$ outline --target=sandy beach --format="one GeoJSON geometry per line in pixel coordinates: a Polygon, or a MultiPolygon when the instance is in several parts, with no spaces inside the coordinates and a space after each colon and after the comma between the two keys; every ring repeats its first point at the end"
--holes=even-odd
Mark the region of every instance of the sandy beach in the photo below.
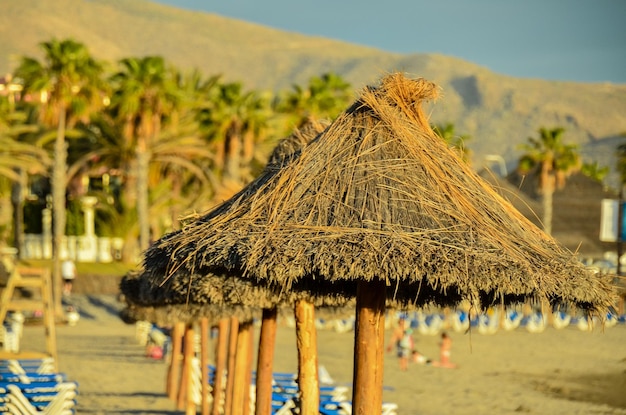
{"type": "MultiPolygon", "coordinates": [[[[453,340],[451,360],[459,365],[455,370],[412,364],[406,372],[401,371],[393,353],[385,354],[384,401],[398,403],[398,414],[434,415],[447,414],[626,414],[626,324],[584,332],[571,325],[563,329],[548,328],[542,333],[530,333],[522,328],[490,334],[448,332],[453,340]]],[[[81,318],[76,326],[57,326],[58,358],[59,370],[78,383],[77,414],[183,414],[165,394],[166,363],[145,357],[144,348],[137,342],[135,326],[124,324],[117,315],[122,306],[113,295],[98,296],[76,295],[73,300],[80,310],[81,318]]],[[[339,385],[351,385],[353,332],[340,333],[327,329],[318,331],[319,362],[339,385]]],[[[296,371],[297,357],[294,330],[283,324],[279,329],[276,350],[275,371],[296,371]]],[[[23,350],[44,350],[42,326],[25,326],[21,344],[23,350]]],[[[415,333],[416,347],[428,357],[437,358],[439,337],[415,333]]]]}

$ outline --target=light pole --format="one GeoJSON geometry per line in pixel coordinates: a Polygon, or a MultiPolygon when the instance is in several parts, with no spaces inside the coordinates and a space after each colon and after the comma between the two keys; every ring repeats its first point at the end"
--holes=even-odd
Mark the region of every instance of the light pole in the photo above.
{"type": "Polygon", "coordinates": [[[618,199],[618,213],[616,242],[617,256],[617,266],[616,270],[617,276],[621,276],[621,259],[623,248],[622,241],[623,243],[623,219],[624,221],[623,208],[624,203],[623,194],[623,185],[620,185],[620,189],[618,199]]]}

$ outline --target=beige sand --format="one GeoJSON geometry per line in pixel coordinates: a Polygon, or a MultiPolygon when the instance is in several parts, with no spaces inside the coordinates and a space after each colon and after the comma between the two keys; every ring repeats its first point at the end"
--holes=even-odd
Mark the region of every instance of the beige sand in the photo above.
{"type": "MultiPolygon", "coordinates": [[[[449,333],[453,339],[452,360],[460,366],[456,369],[446,369],[412,364],[407,372],[401,372],[393,354],[385,355],[384,400],[399,404],[399,414],[433,415],[438,414],[626,414],[626,326],[622,324],[601,331],[583,332],[573,327],[558,330],[551,328],[540,334],[534,334],[520,328],[514,331],[500,331],[493,335],[449,333]]],[[[116,315],[121,306],[112,296],[74,296],[83,316],[76,327],[58,326],[59,370],[79,383],[78,414],[176,414],[185,413],[164,396],[166,364],[144,357],[144,349],[136,342],[134,325],[125,325],[116,315]]],[[[353,334],[322,330],[319,334],[319,363],[325,366],[337,384],[351,385],[353,334]]],[[[283,325],[278,332],[275,371],[296,371],[296,351],[293,330],[283,325]]],[[[43,350],[43,331],[41,326],[25,327],[22,349],[43,350]]],[[[416,334],[417,346],[426,356],[436,358],[438,337],[416,334]]]]}

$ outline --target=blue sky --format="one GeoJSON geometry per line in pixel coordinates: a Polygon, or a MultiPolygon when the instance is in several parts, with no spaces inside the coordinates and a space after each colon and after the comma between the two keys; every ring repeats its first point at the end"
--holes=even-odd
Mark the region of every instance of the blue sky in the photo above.
{"type": "Polygon", "coordinates": [[[192,10],[204,11],[298,33],[325,37],[402,53],[434,52],[457,57],[486,67],[496,72],[517,77],[569,81],[626,83],[626,0],[352,0],[324,0],[308,1],[286,0],[238,0],[218,1],[196,0],[156,0],[157,2],[192,10]]]}

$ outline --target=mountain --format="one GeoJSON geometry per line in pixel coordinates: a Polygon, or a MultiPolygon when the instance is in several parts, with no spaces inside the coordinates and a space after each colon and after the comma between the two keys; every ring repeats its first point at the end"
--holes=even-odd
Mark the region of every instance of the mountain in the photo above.
{"type": "Polygon", "coordinates": [[[240,81],[249,89],[276,91],[307,83],[310,77],[329,72],[338,73],[358,89],[375,82],[384,74],[393,71],[402,71],[434,81],[442,88],[442,98],[429,108],[432,123],[454,122],[456,133],[472,137],[467,144],[472,152],[472,161],[477,169],[484,165],[486,156],[493,155],[504,158],[508,172],[515,166],[520,153],[519,146],[542,127],[564,127],[566,141],[579,144],[585,161],[611,167],[615,166],[614,149],[626,140],[626,85],[562,82],[515,78],[495,73],[483,67],[457,58],[435,54],[398,54],[324,38],[306,36],[207,13],[178,9],[145,0],[24,0],[4,1],[0,21],[0,74],[13,71],[22,55],[41,57],[38,43],[55,38],[62,39],[70,37],[87,45],[95,57],[114,64],[119,58],[159,54],[181,69],[200,69],[206,76],[222,74],[225,81],[240,81]]]}
{"type": "Polygon", "coordinates": [[[481,165],[486,154],[497,154],[505,159],[509,168],[514,167],[519,153],[519,144],[536,135],[539,127],[565,127],[567,140],[579,144],[586,160],[613,167],[615,144],[626,130],[626,85],[573,83],[514,78],[495,73],[483,67],[452,57],[433,54],[398,54],[318,37],[306,36],[207,13],[178,9],[145,0],[25,0],[4,2],[0,25],[0,73],[10,72],[19,62],[18,56],[40,56],[38,43],[55,38],[71,37],[86,44],[97,58],[113,63],[122,57],[160,54],[181,69],[197,68],[207,75],[222,74],[225,81],[242,81],[247,88],[273,91],[289,88],[294,84],[306,84],[310,77],[332,71],[341,75],[357,89],[376,81],[385,73],[397,70],[434,81],[442,88],[443,96],[432,108],[432,122],[437,123],[454,122],[457,133],[473,137],[469,143],[475,164],[481,165]]]}

